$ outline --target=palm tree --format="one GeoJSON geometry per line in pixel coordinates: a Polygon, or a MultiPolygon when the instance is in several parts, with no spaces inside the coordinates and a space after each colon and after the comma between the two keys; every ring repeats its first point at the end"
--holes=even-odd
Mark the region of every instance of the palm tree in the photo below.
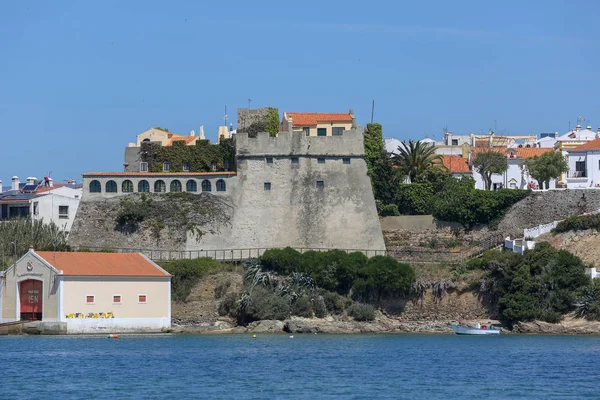
{"type": "Polygon", "coordinates": [[[398,146],[398,153],[392,156],[393,163],[397,168],[398,172],[405,176],[408,175],[412,183],[417,176],[429,169],[444,169],[441,155],[436,154],[434,144],[420,141],[415,141],[409,140],[408,146],[405,142],[404,145],[398,146]]]}

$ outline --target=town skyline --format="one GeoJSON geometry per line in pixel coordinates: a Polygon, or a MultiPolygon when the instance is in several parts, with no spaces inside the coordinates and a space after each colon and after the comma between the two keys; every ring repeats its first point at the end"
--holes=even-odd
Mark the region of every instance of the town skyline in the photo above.
{"type": "Polygon", "coordinates": [[[444,127],[457,134],[486,133],[490,128],[505,134],[565,133],[582,116],[595,131],[600,125],[595,94],[600,91],[595,69],[599,60],[594,22],[586,17],[598,14],[600,6],[593,2],[531,2],[527,10],[514,1],[495,6],[475,2],[399,5],[382,2],[369,4],[369,8],[358,2],[345,2],[344,7],[307,1],[301,8],[265,2],[259,5],[233,1],[226,6],[185,4],[165,5],[158,2],[85,4],[64,2],[57,5],[5,4],[1,6],[0,42],[10,62],[0,66],[4,81],[0,97],[0,122],[5,130],[1,169],[4,187],[11,176],[43,178],[50,170],[56,182],[72,178],[80,182],[82,173],[94,171],[121,171],[124,148],[138,134],[155,125],[185,135],[203,125],[206,137],[215,143],[218,126],[224,124],[225,105],[235,128],[237,108],[276,106],[281,114],[286,111],[343,112],[353,108],[359,126],[371,121],[372,100],[375,104],[374,121],[383,124],[384,136],[400,139],[442,138],[444,127]],[[148,21],[159,21],[157,30],[148,21]]]}

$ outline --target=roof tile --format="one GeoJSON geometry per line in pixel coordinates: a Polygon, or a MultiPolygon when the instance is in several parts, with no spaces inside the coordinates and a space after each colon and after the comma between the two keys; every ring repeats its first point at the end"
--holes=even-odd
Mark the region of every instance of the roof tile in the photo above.
{"type": "Polygon", "coordinates": [[[352,122],[352,116],[348,113],[317,113],[295,112],[287,112],[285,116],[292,117],[293,127],[304,126],[313,126],[323,122],[352,122]]]}
{"type": "Polygon", "coordinates": [[[62,252],[40,251],[35,253],[57,269],[62,270],[64,275],[81,276],[137,276],[158,277],[170,276],[167,272],[150,261],[140,253],[113,253],[91,252],[62,252]]]}
{"type": "Polygon", "coordinates": [[[571,150],[572,151],[577,151],[596,150],[600,150],[600,138],[597,138],[597,139],[590,141],[571,150]]]}
{"type": "Polygon", "coordinates": [[[443,164],[449,172],[454,173],[470,173],[471,170],[467,162],[463,157],[456,155],[442,155],[441,159],[443,164]]]}

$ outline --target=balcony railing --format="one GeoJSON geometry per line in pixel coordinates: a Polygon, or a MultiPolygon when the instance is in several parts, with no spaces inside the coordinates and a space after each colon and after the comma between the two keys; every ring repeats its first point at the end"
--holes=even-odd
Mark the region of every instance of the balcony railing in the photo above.
{"type": "Polygon", "coordinates": [[[570,171],[568,175],[568,178],[587,178],[587,171],[585,170],[583,171],[570,171]]]}

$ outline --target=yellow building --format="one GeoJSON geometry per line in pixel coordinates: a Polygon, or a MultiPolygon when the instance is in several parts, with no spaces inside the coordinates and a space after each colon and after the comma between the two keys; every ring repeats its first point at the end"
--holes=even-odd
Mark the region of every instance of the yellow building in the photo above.
{"type": "Polygon", "coordinates": [[[145,332],[169,330],[171,325],[171,296],[170,285],[171,275],[140,253],[37,252],[31,250],[5,271],[0,272],[0,322],[25,321],[37,321],[58,324],[64,333],[145,332]]]}
{"type": "Polygon", "coordinates": [[[337,136],[342,135],[344,131],[350,130],[351,128],[356,127],[356,120],[352,109],[347,113],[318,113],[296,112],[285,112],[280,127],[280,132],[286,132],[291,130],[298,131],[303,131],[308,136],[337,136]]]}

